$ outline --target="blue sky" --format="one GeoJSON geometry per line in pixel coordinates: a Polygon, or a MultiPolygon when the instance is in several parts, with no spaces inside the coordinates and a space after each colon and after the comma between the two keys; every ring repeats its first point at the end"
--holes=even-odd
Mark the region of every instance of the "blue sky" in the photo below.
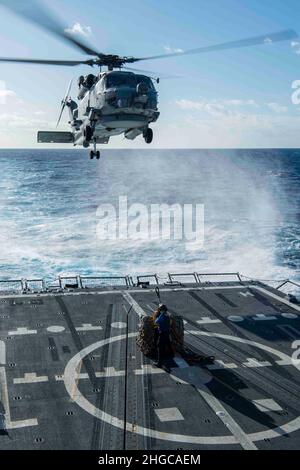
{"type": "MultiPolygon", "coordinates": [[[[249,48],[146,62],[140,68],[183,76],[179,79],[162,80],[158,87],[160,102],[161,118],[154,127],[155,135],[153,146],[158,147],[300,147],[300,106],[292,103],[292,83],[300,78],[300,42],[292,45],[291,41],[249,48]]],[[[92,2],[81,0],[52,0],[49,5],[70,29],[78,22],[88,41],[104,52],[141,56],[163,53],[170,49],[187,49],[293,28],[300,34],[300,8],[298,0],[188,0],[184,2],[177,0],[99,0],[92,2]]],[[[0,147],[35,147],[36,129],[53,128],[59,112],[59,105],[70,79],[91,70],[87,67],[70,68],[28,65],[14,65],[2,63],[0,67],[0,80],[5,83],[6,90],[0,93],[0,147]]],[[[1,7],[0,12],[0,56],[73,59],[83,57],[81,53],[1,7]]],[[[111,139],[110,147],[144,147],[143,139],[139,138],[133,142],[127,142],[120,138],[111,139]]]]}

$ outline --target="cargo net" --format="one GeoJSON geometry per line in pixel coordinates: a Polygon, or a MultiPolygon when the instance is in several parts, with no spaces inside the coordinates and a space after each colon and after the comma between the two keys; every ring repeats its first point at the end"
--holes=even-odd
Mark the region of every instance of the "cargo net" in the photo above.
{"type": "Polygon", "coordinates": [[[127,286],[128,284],[127,278],[124,276],[120,276],[122,277],[80,277],[81,283],[83,288],[93,288],[102,287],[127,286]]]}
{"type": "Polygon", "coordinates": [[[229,282],[230,283],[235,282],[239,282],[238,274],[236,273],[223,273],[217,274],[219,273],[213,274],[205,274],[197,273],[198,278],[201,284],[202,283],[225,283],[229,282]]]}
{"type": "MultiPolygon", "coordinates": [[[[156,356],[157,347],[156,344],[156,339],[155,328],[153,320],[151,316],[143,316],[141,320],[139,331],[137,339],[137,344],[139,348],[143,354],[152,358],[156,356]]],[[[181,353],[184,349],[184,325],[183,320],[181,316],[176,316],[170,313],[170,337],[172,348],[174,353],[177,352],[181,353]]]]}
{"type": "Polygon", "coordinates": [[[21,280],[9,280],[7,281],[0,281],[0,292],[19,292],[23,290],[23,284],[21,280]]]}

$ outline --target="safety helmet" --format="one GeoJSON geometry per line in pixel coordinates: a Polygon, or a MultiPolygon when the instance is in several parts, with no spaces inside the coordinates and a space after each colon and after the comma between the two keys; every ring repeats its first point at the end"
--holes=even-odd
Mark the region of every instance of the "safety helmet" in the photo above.
{"type": "Polygon", "coordinates": [[[165,305],[161,303],[160,305],[159,303],[159,310],[162,311],[167,311],[167,309],[166,305],[165,305]]]}

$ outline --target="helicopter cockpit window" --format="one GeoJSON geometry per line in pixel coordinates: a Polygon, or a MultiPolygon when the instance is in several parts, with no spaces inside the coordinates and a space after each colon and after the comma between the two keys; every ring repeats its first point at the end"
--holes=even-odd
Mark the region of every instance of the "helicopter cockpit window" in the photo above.
{"type": "Polygon", "coordinates": [[[137,84],[141,83],[146,84],[149,90],[153,90],[154,88],[151,78],[148,77],[143,75],[136,75],[137,84]]]}
{"type": "Polygon", "coordinates": [[[107,76],[106,83],[106,87],[109,88],[119,87],[124,86],[132,88],[136,88],[136,80],[134,75],[133,74],[121,73],[112,73],[107,76]]]}

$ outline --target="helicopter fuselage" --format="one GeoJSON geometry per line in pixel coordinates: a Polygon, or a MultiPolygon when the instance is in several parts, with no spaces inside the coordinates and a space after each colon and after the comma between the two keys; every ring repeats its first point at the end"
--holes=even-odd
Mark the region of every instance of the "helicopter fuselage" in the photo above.
{"type": "Polygon", "coordinates": [[[83,77],[79,77],[79,84],[78,103],[69,98],[68,104],[70,117],[70,123],[74,137],[74,145],[82,145],[87,148],[91,143],[108,143],[110,137],[122,134],[128,139],[134,140],[138,135],[143,134],[147,142],[149,124],[156,121],[159,116],[158,107],[158,95],[151,78],[129,72],[113,71],[102,73],[98,76],[90,75],[83,77]]]}

